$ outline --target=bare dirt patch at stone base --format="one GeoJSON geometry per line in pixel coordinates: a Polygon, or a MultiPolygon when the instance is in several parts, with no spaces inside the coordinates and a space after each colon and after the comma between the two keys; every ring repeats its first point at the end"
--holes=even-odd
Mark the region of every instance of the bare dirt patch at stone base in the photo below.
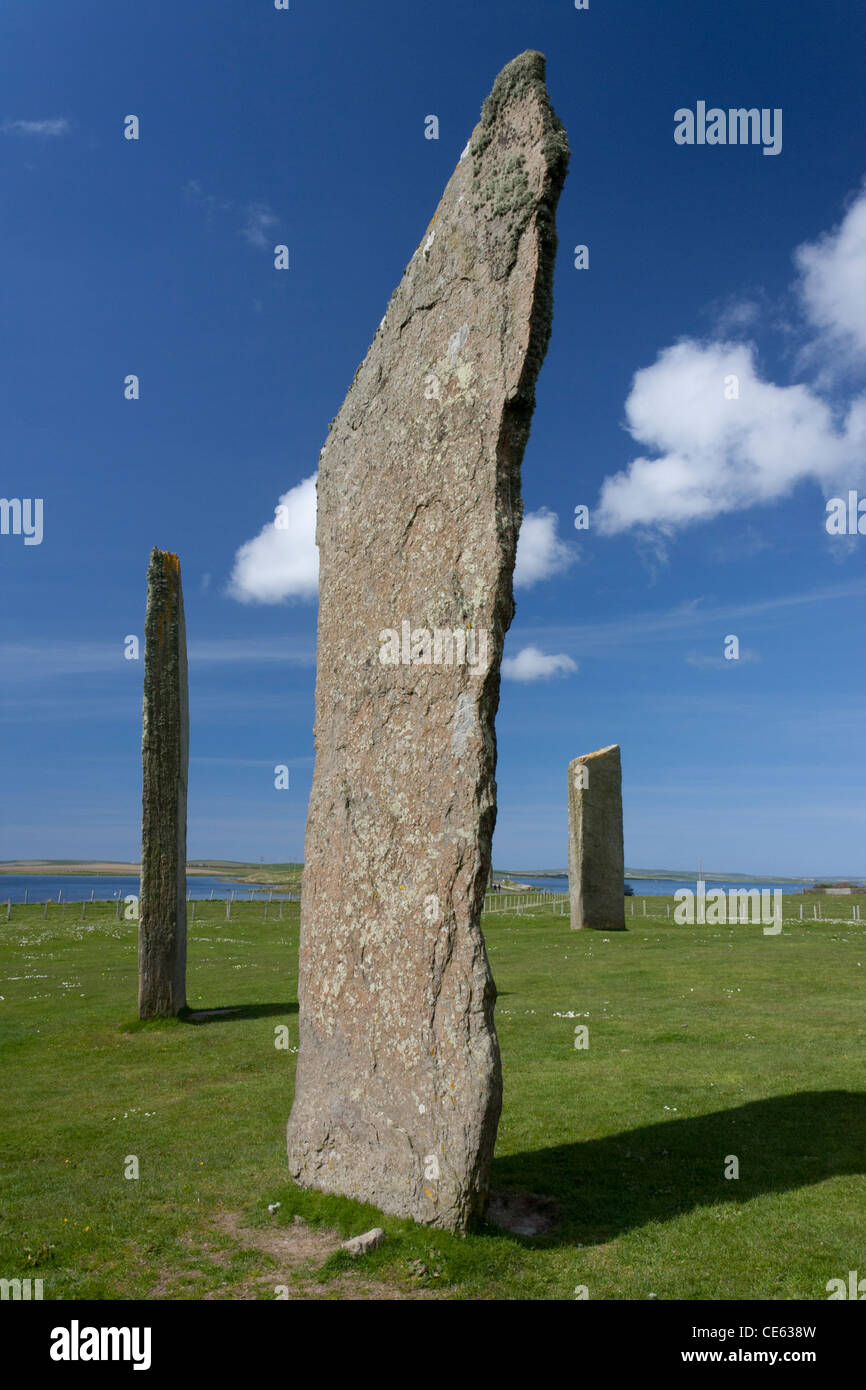
{"type": "Polygon", "coordinates": [[[230,1299],[234,1301],[256,1300],[266,1291],[273,1299],[276,1285],[288,1285],[289,1300],[335,1300],[382,1301],[431,1299],[437,1296],[436,1291],[408,1287],[365,1278],[362,1273],[347,1272],[324,1284],[317,1283],[313,1276],[329,1256],[340,1249],[342,1238],[335,1230],[312,1226],[299,1218],[291,1225],[252,1228],[243,1225],[241,1215],[236,1212],[221,1212],[215,1219],[216,1227],[245,1250],[257,1250],[273,1258],[277,1265],[267,1273],[255,1276],[231,1288],[211,1290],[203,1295],[204,1300],[230,1299]]]}

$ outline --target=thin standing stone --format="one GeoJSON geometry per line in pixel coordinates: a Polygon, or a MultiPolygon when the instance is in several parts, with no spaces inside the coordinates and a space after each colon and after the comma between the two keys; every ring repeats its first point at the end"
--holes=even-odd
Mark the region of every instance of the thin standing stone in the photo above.
{"type": "Polygon", "coordinates": [[[141,889],[139,933],[139,1017],[145,1019],[175,1016],[186,1006],[186,818],[188,758],[188,679],[185,625],[180,566],[177,555],[153,549],[147,575],[142,755],[143,769],[141,889]]]}

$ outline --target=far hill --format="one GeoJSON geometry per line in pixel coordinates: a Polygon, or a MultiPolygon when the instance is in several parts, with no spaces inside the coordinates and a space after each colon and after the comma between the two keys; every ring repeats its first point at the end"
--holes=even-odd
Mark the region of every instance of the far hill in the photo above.
{"type": "MultiPolygon", "coordinates": [[[[751,882],[770,881],[780,883],[793,883],[810,884],[815,881],[813,877],[801,878],[772,874],[750,874],[703,870],[702,881],[734,881],[751,882]]],[[[697,877],[697,869],[684,871],[633,869],[627,867],[623,873],[626,878],[650,880],[674,880],[693,883],[697,877]]],[[[568,870],[563,868],[543,870],[492,870],[494,877],[518,877],[541,878],[568,877],[568,870]]]]}

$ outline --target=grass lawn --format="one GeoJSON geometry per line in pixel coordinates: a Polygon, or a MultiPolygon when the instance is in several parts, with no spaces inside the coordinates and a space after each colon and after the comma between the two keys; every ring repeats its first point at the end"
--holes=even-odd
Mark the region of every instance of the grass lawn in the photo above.
{"type": "Polygon", "coordinates": [[[239,1012],[208,1020],[140,1025],[136,1020],[136,923],[116,921],[111,905],[66,906],[16,906],[0,927],[0,1059],[4,1079],[0,1144],[0,1277],[42,1278],[45,1298],[235,1298],[314,1297],[573,1298],[581,1285],[592,1299],[827,1298],[826,1281],[866,1269],[866,924],[850,922],[852,899],[820,899],[825,922],[810,921],[814,899],[787,896],[783,934],[765,937],[760,926],[677,926],[665,914],[666,898],[638,899],[626,933],[570,933],[566,917],[486,916],[484,926],[500,996],[496,1012],[506,1091],[491,1184],[556,1198],[558,1227],[545,1237],[523,1238],[489,1225],[466,1239],[416,1227],[349,1201],[294,1189],[287,1179],[283,1132],[291,1104],[297,1030],[298,904],[284,904],[284,919],[263,921],[263,903],[234,903],[229,923],[222,904],[198,902],[189,942],[188,999],[194,1011],[236,1006],[239,1012]],[[338,1239],[376,1224],[388,1233],[385,1245],[354,1262],[338,1248],[338,1239]],[[575,1049],[575,1027],[588,1025],[589,1048],[575,1049]],[[281,1025],[288,1029],[288,1050],[274,1047],[281,1025]],[[739,1160],[739,1178],[724,1177],[732,1155],[739,1160]],[[123,1176],[135,1156],[139,1179],[123,1176]]]}

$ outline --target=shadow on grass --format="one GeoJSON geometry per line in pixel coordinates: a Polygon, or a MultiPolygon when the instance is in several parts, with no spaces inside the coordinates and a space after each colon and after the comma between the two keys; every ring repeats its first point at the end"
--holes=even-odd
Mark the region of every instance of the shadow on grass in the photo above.
{"type": "Polygon", "coordinates": [[[279,1002],[232,1006],[226,1006],[198,1010],[186,1009],[178,1016],[181,1022],[200,1026],[209,1023],[229,1022],[298,1013],[298,1002],[279,1002]]]}
{"type": "MultiPolygon", "coordinates": [[[[532,1245],[598,1244],[653,1221],[667,1221],[702,1205],[746,1202],[759,1195],[809,1186],[840,1175],[866,1173],[866,1094],[846,1091],[809,1092],[773,1097],[694,1118],[673,1119],[597,1140],[560,1145],[493,1160],[491,1187],[552,1197],[559,1204],[560,1216],[555,1231],[532,1239],[532,1245]],[[739,1160],[739,1179],[724,1177],[730,1155],[739,1160]]],[[[517,1236],[487,1224],[487,1233],[517,1236]]]]}

